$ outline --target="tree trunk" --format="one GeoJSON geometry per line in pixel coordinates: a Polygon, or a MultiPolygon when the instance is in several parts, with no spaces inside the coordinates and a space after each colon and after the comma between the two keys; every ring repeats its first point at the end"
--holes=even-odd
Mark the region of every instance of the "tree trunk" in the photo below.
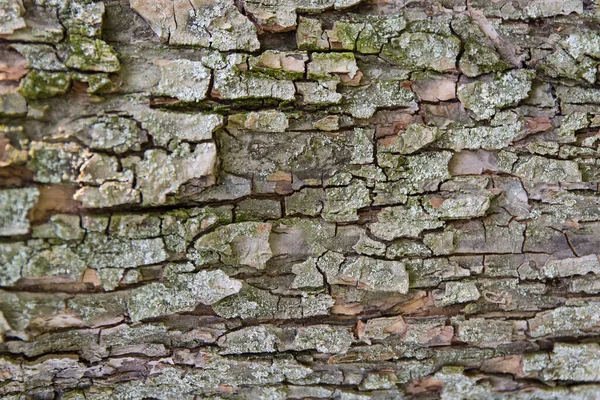
{"type": "Polygon", "coordinates": [[[600,11],[595,1],[556,0],[3,0],[0,7],[0,396],[6,399],[566,399],[598,399],[600,394],[600,200],[598,184],[600,177],[600,11]]]}

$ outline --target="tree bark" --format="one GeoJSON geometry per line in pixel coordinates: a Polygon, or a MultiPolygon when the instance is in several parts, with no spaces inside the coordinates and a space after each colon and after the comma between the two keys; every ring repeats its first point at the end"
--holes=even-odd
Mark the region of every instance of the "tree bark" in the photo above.
{"type": "Polygon", "coordinates": [[[56,1],[4,0],[0,5],[0,395],[6,399],[438,399],[600,399],[600,264],[597,251],[600,244],[600,91],[598,72],[600,57],[600,11],[596,3],[579,0],[396,0],[64,0],[56,1]]]}

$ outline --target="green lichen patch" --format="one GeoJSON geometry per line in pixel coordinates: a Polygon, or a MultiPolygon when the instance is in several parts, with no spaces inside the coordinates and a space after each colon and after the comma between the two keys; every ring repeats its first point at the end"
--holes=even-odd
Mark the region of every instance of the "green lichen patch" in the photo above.
{"type": "Polygon", "coordinates": [[[575,60],[565,49],[559,48],[545,57],[536,67],[540,71],[544,74],[553,78],[564,78],[581,81],[586,81],[593,84],[596,80],[598,62],[589,57],[583,56],[581,60],[575,60]]]}
{"type": "Polygon", "coordinates": [[[426,257],[432,254],[426,245],[417,241],[403,239],[400,240],[396,240],[388,246],[386,253],[386,257],[392,259],[400,258],[410,256],[426,257]]]}
{"type": "Polygon", "coordinates": [[[103,19],[105,11],[105,7],[103,2],[84,0],[69,0],[59,11],[59,17],[62,23],[68,30],[70,34],[92,37],[100,37],[103,19]]]}
{"type": "Polygon", "coordinates": [[[282,52],[271,50],[267,50],[259,56],[249,58],[250,69],[254,71],[269,75],[277,79],[283,79],[292,80],[304,78],[305,71],[308,60],[308,56],[306,52],[282,52]]]}
{"type": "MultiPolygon", "coordinates": [[[[8,286],[14,284],[21,276],[21,270],[31,256],[33,250],[24,242],[16,242],[12,243],[0,243],[0,262],[2,263],[3,267],[0,273],[0,284],[3,286],[8,286]]],[[[3,225],[2,230],[10,235],[14,235],[15,230],[3,225]]],[[[27,230],[29,227],[29,223],[27,223],[27,230]]]]}
{"type": "Polygon", "coordinates": [[[67,183],[76,182],[79,174],[79,169],[86,160],[91,155],[74,142],[69,142],[64,144],[60,143],[32,142],[29,149],[29,158],[27,165],[34,173],[35,180],[44,183],[67,183]]]}
{"type": "Polygon", "coordinates": [[[598,371],[600,360],[600,348],[597,343],[580,344],[556,343],[550,354],[536,353],[525,356],[523,368],[528,376],[538,377],[544,381],[551,381],[555,380],[566,381],[595,382],[600,379],[600,375],[598,371]]]}
{"type": "Polygon", "coordinates": [[[359,35],[365,27],[365,23],[353,23],[345,21],[334,21],[332,29],[325,31],[330,45],[331,50],[345,50],[354,51],[356,47],[356,42],[359,35]]]}
{"type": "Polygon", "coordinates": [[[564,117],[561,122],[557,134],[569,142],[575,142],[576,140],[575,135],[576,131],[584,129],[588,127],[590,123],[587,113],[578,112],[574,112],[564,117]]]}
{"type": "Polygon", "coordinates": [[[456,63],[460,48],[460,42],[456,37],[420,32],[405,32],[398,37],[391,39],[389,44],[384,45],[381,52],[381,56],[400,67],[414,70],[427,69],[442,72],[450,71],[456,69],[456,63]]]}
{"type": "Polygon", "coordinates": [[[236,65],[243,63],[243,58],[238,55],[230,55],[228,61],[228,67],[214,71],[214,89],[220,98],[227,100],[263,99],[288,100],[293,100],[295,97],[295,88],[292,81],[276,79],[269,75],[257,72],[249,71],[241,71],[236,65]]]}
{"type": "Polygon", "coordinates": [[[578,86],[565,86],[561,85],[556,88],[556,94],[562,104],[568,103],[575,104],[600,104],[600,90],[593,88],[586,88],[578,86]]]}
{"type": "Polygon", "coordinates": [[[44,99],[64,94],[69,91],[71,84],[71,78],[68,73],[60,72],[50,72],[35,70],[31,70],[21,82],[19,89],[19,93],[26,99],[44,99]]]}
{"type": "Polygon", "coordinates": [[[249,285],[243,285],[241,290],[235,295],[216,303],[212,306],[215,312],[219,315],[226,318],[232,318],[238,316],[242,318],[273,318],[277,312],[278,306],[278,297],[271,294],[267,291],[261,290],[249,285]]]}
{"type": "Polygon", "coordinates": [[[86,83],[88,86],[87,93],[92,94],[108,94],[117,92],[119,89],[119,85],[110,78],[109,74],[103,73],[83,73],[75,72],[71,74],[74,81],[86,83]]]}
{"type": "Polygon", "coordinates": [[[130,0],[27,0],[0,0],[0,288],[0,397],[47,399],[268,399],[333,398],[343,400],[422,398],[463,399],[596,399],[599,385],[600,265],[597,248],[600,235],[600,164],[599,13],[590,0],[427,0],[130,0]],[[14,15],[5,10],[16,4],[26,26],[1,34],[14,15]],[[68,96],[48,98],[69,91],[51,81],[62,75],[74,84],[68,96]]]}
{"type": "Polygon", "coordinates": [[[73,281],[77,281],[81,279],[83,273],[86,268],[85,262],[67,245],[53,246],[52,248],[39,251],[34,254],[22,268],[21,272],[22,278],[33,277],[39,277],[56,276],[69,279],[73,281]]]}
{"type": "Polygon", "coordinates": [[[285,205],[287,214],[292,216],[298,214],[300,215],[313,216],[319,215],[323,208],[324,194],[323,189],[311,188],[305,188],[285,198],[285,205]]]}
{"type": "Polygon", "coordinates": [[[502,71],[510,68],[510,64],[508,63],[499,55],[490,39],[483,33],[477,24],[466,17],[454,19],[452,22],[452,27],[463,43],[464,49],[462,54],[458,63],[461,72],[470,77],[475,77],[482,74],[493,72],[502,71]]]}
{"type": "Polygon", "coordinates": [[[307,66],[307,74],[309,79],[327,79],[336,74],[347,74],[351,80],[358,73],[358,68],[354,54],[349,52],[335,52],[333,53],[314,53],[311,55],[311,59],[307,66]]]}
{"type": "Polygon", "coordinates": [[[67,57],[64,63],[67,67],[83,71],[104,72],[116,72],[120,69],[120,65],[117,54],[113,48],[105,42],[99,39],[91,39],[84,36],[70,35],[66,45],[67,53],[67,57]]]}
{"type": "Polygon", "coordinates": [[[380,52],[383,46],[391,38],[399,36],[406,26],[406,20],[402,15],[390,14],[391,15],[373,16],[368,16],[361,31],[356,41],[356,51],[365,54],[376,54],[380,52]]]}
{"type": "Polygon", "coordinates": [[[296,32],[296,40],[298,49],[303,50],[329,50],[329,43],[326,35],[324,31],[320,20],[306,17],[300,16],[296,32]]]}

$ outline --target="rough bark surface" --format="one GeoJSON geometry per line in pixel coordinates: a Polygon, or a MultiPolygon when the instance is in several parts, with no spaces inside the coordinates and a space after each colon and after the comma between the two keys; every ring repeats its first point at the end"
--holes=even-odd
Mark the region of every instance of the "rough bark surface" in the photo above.
{"type": "Polygon", "coordinates": [[[598,183],[600,179],[600,8],[593,0],[0,0],[0,397],[7,399],[515,399],[600,399],[600,202],[598,183]]]}

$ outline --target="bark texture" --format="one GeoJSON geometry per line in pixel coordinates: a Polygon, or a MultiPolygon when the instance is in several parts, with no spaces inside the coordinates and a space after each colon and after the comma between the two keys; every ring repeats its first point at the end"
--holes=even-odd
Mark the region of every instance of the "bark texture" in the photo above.
{"type": "Polygon", "coordinates": [[[600,179],[600,8],[593,0],[0,0],[0,397],[7,399],[483,399],[600,399],[600,202],[598,183],[600,179]]]}

